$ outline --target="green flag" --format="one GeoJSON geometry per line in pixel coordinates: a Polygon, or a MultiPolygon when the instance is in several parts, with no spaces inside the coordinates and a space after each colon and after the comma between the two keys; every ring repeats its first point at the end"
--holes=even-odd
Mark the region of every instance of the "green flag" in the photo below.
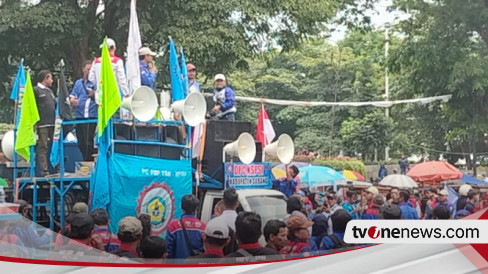
{"type": "Polygon", "coordinates": [[[111,116],[116,112],[119,107],[121,102],[119,93],[112,68],[108,49],[105,40],[104,40],[101,57],[100,80],[99,84],[100,98],[100,104],[98,108],[98,136],[100,137],[106,127],[111,116]]]}
{"type": "Polygon", "coordinates": [[[30,162],[30,146],[34,146],[36,144],[35,135],[33,127],[40,119],[36,102],[32,85],[31,80],[30,73],[31,72],[27,71],[25,88],[22,100],[22,104],[20,114],[20,120],[18,126],[16,139],[15,146],[15,151],[25,159],[30,162]]]}

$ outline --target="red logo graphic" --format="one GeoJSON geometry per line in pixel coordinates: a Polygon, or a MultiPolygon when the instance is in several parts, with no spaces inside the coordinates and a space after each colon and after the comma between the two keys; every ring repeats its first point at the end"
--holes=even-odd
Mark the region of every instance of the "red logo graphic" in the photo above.
{"type": "Polygon", "coordinates": [[[373,239],[374,239],[378,238],[380,234],[380,230],[375,226],[373,226],[368,229],[368,236],[373,239]]]}

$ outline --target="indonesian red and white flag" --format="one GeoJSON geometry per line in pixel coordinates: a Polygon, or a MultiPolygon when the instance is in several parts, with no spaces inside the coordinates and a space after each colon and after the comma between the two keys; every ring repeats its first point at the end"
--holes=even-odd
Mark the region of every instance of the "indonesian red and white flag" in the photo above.
{"type": "Polygon", "coordinates": [[[256,135],[256,140],[261,142],[263,148],[267,145],[272,142],[276,135],[272,125],[264,108],[264,106],[262,103],[259,113],[257,122],[256,135]]]}

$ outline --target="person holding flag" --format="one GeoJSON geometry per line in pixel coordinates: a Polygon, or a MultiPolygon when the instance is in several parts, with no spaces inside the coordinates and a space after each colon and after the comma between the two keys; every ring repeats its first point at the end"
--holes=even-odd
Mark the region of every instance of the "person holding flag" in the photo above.
{"type": "Polygon", "coordinates": [[[51,72],[47,70],[41,70],[38,75],[38,85],[33,88],[40,119],[37,125],[38,143],[37,141],[38,149],[38,157],[41,170],[41,175],[45,176],[49,174],[47,160],[48,143],[52,140],[54,134],[56,99],[54,93],[50,88],[53,82],[53,80],[51,72]]]}
{"type": "Polygon", "coordinates": [[[110,120],[119,107],[121,103],[113,69],[110,63],[110,54],[108,50],[108,39],[106,39],[102,45],[102,49],[100,71],[100,80],[97,86],[101,93],[100,93],[97,124],[98,151],[97,164],[94,172],[92,175],[92,183],[90,185],[90,208],[106,208],[110,202],[109,175],[109,157],[108,153],[109,145],[109,131],[110,120]]]}
{"type": "MultiPolygon", "coordinates": [[[[92,61],[85,61],[82,68],[83,77],[75,81],[70,96],[70,104],[75,107],[75,119],[80,120],[93,119],[97,119],[97,106],[95,102],[95,97],[96,85],[88,80],[88,75],[92,65],[92,61]]],[[[93,161],[93,154],[98,153],[94,146],[94,140],[96,124],[93,123],[77,124],[76,134],[78,141],[78,146],[81,152],[84,161],[93,161]]]]}
{"type": "MultiPolygon", "coordinates": [[[[126,76],[122,58],[115,55],[116,48],[116,44],[113,39],[107,38],[106,41],[106,45],[109,51],[109,59],[108,59],[111,64],[112,68],[116,81],[117,87],[119,92],[120,98],[125,97],[129,97],[131,93],[128,88],[126,76]]],[[[101,67],[102,57],[97,57],[93,62],[89,73],[88,80],[93,83],[97,83],[97,90],[95,98],[98,104],[101,104],[100,93],[100,87],[99,83],[101,79],[101,67]]],[[[122,118],[126,119],[130,117],[130,111],[125,109],[121,109],[121,114],[122,118]]],[[[102,48],[103,44],[99,46],[102,48]]]]}

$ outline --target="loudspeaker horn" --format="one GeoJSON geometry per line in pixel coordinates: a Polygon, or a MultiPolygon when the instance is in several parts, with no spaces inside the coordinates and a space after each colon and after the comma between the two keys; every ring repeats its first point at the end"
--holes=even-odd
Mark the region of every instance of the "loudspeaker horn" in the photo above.
{"type": "Polygon", "coordinates": [[[252,163],[255,158],[256,154],[256,150],[255,141],[253,137],[248,133],[241,133],[237,140],[231,143],[227,144],[224,148],[224,152],[232,156],[237,156],[243,164],[248,164],[252,163]]]}
{"type": "Polygon", "coordinates": [[[6,133],[5,134],[2,140],[2,145],[1,143],[2,150],[6,158],[10,160],[13,160],[14,154],[14,132],[15,131],[11,130],[6,133]]]}
{"type": "Polygon", "coordinates": [[[170,106],[171,96],[169,91],[165,91],[163,90],[160,95],[160,102],[161,102],[159,110],[161,115],[162,120],[166,121],[171,120],[172,120],[171,110],[170,106]]]}
{"type": "Polygon", "coordinates": [[[132,115],[139,121],[146,122],[154,118],[158,105],[157,98],[154,91],[150,88],[146,86],[141,86],[135,90],[131,96],[123,99],[121,106],[131,111],[132,115]]]}
{"type": "Polygon", "coordinates": [[[192,126],[196,126],[204,122],[207,109],[206,103],[205,99],[201,93],[194,92],[196,93],[191,93],[183,100],[175,101],[171,106],[174,111],[180,114],[188,125],[192,126]]]}
{"type": "Polygon", "coordinates": [[[265,153],[275,156],[283,163],[285,164],[289,164],[293,159],[294,155],[294,143],[291,137],[287,134],[283,134],[279,136],[278,140],[268,145],[264,148],[265,153]]]}

